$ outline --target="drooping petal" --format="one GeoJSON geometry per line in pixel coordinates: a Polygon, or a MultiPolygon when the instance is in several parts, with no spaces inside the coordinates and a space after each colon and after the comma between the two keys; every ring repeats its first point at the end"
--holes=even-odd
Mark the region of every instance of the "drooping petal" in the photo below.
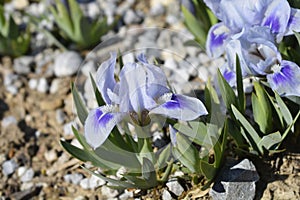
{"type": "Polygon", "coordinates": [[[283,60],[280,65],[276,65],[272,68],[274,73],[272,74],[268,74],[267,77],[268,82],[273,90],[278,92],[279,95],[286,96],[300,96],[300,69],[298,65],[294,63],[289,61],[283,60]]]}
{"type": "Polygon", "coordinates": [[[291,9],[288,3],[288,1],[284,0],[273,0],[267,8],[264,19],[263,18],[262,23],[261,25],[265,26],[270,27],[273,33],[277,35],[277,42],[280,42],[286,31],[288,23],[290,17],[291,9]]]}
{"type": "Polygon", "coordinates": [[[228,64],[224,64],[221,68],[220,66],[220,71],[225,79],[231,87],[237,86],[236,85],[236,74],[234,70],[228,67],[228,64]]]}
{"type": "Polygon", "coordinates": [[[149,114],[158,114],[166,116],[172,118],[189,121],[189,120],[193,120],[202,115],[206,115],[207,111],[204,105],[199,99],[182,95],[169,93],[164,95],[158,101],[163,103],[159,106],[151,110],[149,114]]]}
{"type": "Polygon", "coordinates": [[[116,52],[111,52],[113,53],[110,53],[111,58],[101,64],[97,71],[96,78],[96,82],[99,90],[102,96],[104,101],[108,104],[111,104],[112,102],[110,98],[109,99],[108,91],[113,92],[116,84],[116,82],[114,78],[114,72],[116,61],[116,56],[117,56],[116,52]]]}
{"type": "Polygon", "coordinates": [[[116,112],[115,111],[115,107],[111,105],[105,105],[107,106],[102,106],[93,110],[89,112],[87,119],[86,119],[84,128],[85,132],[84,136],[85,136],[87,142],[91,147],[96,148],[102,145],[108,137],[110,133],[116,124],[120,122],[125,115],[124,113],[116,112]]]}
{"type": "Polygon", "coordinates": [[[143,66],[136,63],[126,63],[122,69],[120,76],[120,87],[119,91],[120,95],[120,110],[123,112],[127,112],[134,111],[140,113],[145,109],[149,110],[156,106],[156,102],[147,93],[147,74],[145,69],[143,66]]]}
{"type": "Polygon", "coordinates": [[[300,9],[291,8],[291,13],[288,23],[288,25],[285,35],[288,35],[293,34],[293,31],[298,32],[300,32],[300,9]]]}
{"type": "Polygon", "coordinates": [[[230,34],[230,30],[222,23],[217,23],[211,27],[208,33],[206,44],[206,48],[207,54],[211,57],[216,58],[223,54],[224,52],[224,46],[227,39],[229,38],[230,34]]]}

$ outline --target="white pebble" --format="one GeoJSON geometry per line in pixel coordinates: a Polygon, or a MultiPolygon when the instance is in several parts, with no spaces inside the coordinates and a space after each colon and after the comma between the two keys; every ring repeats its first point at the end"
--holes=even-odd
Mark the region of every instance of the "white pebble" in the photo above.
{"type": "Polygon", "coordinates": [[[6,176],[10,175],[10,174],[14,173],[14,172],[18,165],[17,164],[14,160],[9,160],[5,161],[2,165],[2,173],[6,176]]]}

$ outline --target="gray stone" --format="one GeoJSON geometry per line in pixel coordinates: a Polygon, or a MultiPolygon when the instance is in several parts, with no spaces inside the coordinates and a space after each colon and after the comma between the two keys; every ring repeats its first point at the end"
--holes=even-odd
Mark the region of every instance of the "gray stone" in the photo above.
{"type": "Polygon", "coordinates": [[[1,123],[2,127],[6,127],[10,125],[11,124],[17,124],[17,121],[15,117],[13,116],[8,116],[4,118],[3,118],[1,123]]]}
{"type": "Polygon", "coordinates": [[[94,175],[92,175],[89,179],[89,183],[90,189],[94,189],[105,184],[106,182],[98,177],[94,175]]]}
{"type": "Polygon", "coordinates": [[[119,199],[122,200],[127,200],[133,198],[133,191],[124,190],[124,193],[119,196],[119,199]]]}
{"type": "Polygon", "coordinates": [[[4,85],[7,86],[12,85],[14,81],[18,80],[19,76],[15,74],[11,73],[7,73],[9,74],[5,74],[4,77],[4,85]]]}
{"type": "Polygon", "coordinates": [[[255,193],[255,182],[259,180],[259,176],[253,163],[246,158],[239,163],[233,166],[231,164],[227,163],[223,170],[221,174],[217,179],[213,187],[209,193],[211,197],[215,200],[243,199],[250,200],[254,199],[255,193]]]}
{"type": "Polygon", "coordinates": [[[2,171],[3,175],[7,176],[13,173],[14,173],[14,172],[16,169],[18,165],[17,164],[14,160],[9,160],[5,161],[2,165],[2,171]]]}
{"type": "Polygon", "coordinates": [[[171,195],[167,190],[163,190],[162,199],[163,200],[172,200],[172,196],[171,195]]]}
{"type": "Polygon", "coordinates": [[[16,73],[21,74],[28,74],[31,70],[30,68],[33,63],[34,59],[34,57],[30,56],[24,56],[14,59],[14,63],[13,68],[16,73]]]}
{"type": "Polygon", "coordinates": [[[71,122],[64,124],[63,128],[64,132],[64,136],[73,136],[72,126],[74,126],[74,128],[78,129],[78,126],[76,122],[71,122]]]}
{"type": "Polygon", "coordinates": [[[66,116],[62,109],[57,109],[56,112],[56,120],[59,124],[63,124],[65,120],[66,116]]]}
{"type": "Polygon", "coordinates": [[[166,184],[167,188],[168,186],[169,191],[171,191],[173,193],[177,196],[179,196],[184,192],[184,188],[182,187],[178,181],[172,181],[167,183],[166,184]]]}
{"type": "Polygon", "coordinates": [[[31,168],[27,169],[25,171],[20,177],[21,182],[28,182],[32,180],[34,176],[34,170],[31,168]]]}
{"type": "Polygon", "coordinates": [[[91,61],[86,62],[81,69],[82,73],[87,77],[90,77],[90,73],[93,74],[96,72],[96,65],[94,61],[90,60],[91,61]]]}
{"type": "Polygon", "coordinates": [[[57,154],[55,150],[53,149],[50,150],[45,152],[44,155],[45,158],[47,162],[51,162],[49,163],[56,161],[57,159],[57,154]]]}
{"type": "Polygon", "coordinates": [[[81,183],[81,182],[83,179],[83,175],[79,173],[75,173],[73,174],[68,174],[64,175],[64,179],[65,181],[76,185],[81,183]]]}
{"type": "Polygon", "coordinates": [[[85,178],[81,180],[79,184],[83,189],[89,189],[90,188],[89,183],[89,179],[87,178],[85,178]]]}
{"type": "Polygon", "coordinates": [[[53,94],[59,91],[60,85],[62,84],[62,80],[60,79],[54,79],[51,83],[50,89],[50,93],[53,94]]]}
{"type": "Polygon", "coordinates": [[[67,51],[62,53],[57,56],[56,57],[54,63],[54,72],[57,77],[70,76],[76,73],[79,68],[82,61],[82,59],[80,55],[76,52],[71,51],[67,51]]]}
{"type": "Polygon", "coordinates": [[[165,61],[164,66],[170,69],[176,70],[178,66],[176,62],[173,58],[167,58],[165,61]]]}
{"type": "Polygon", "coordinates": [[[28,83],[28,85],[30,89],[35,90],[37,88],[38,84],[38,80],[36,79],[30,79],[28,83]]]}
{"type": "Polygon", "coordinates": [[[118,195],[118,191],[110,188],[104,185],[104,186],[101,187],[101,194],[104,196],[108,198],[112,198],[118,195]]]}
{"type": "Polygon", "coordinates": [[[163,6],[160,2],[156,4],[151,7],[150,11],[150,15],[156,17],[154,16],[159,16],[164,14],[165,13],[165,9],[164,4],[163,6]]]}
{"type": "Polygon", "coordinates": [[[46,93],[48,91],[49,87],[47,80],[44,78],[40,78],[42,79],[39,79],[37,87],[37,91],[42,93],[46,93]]]}
{"type": "Polygon", "coordinates": [[[10,86],[6,86],[6,90],[10,93],[14,95],[16,95],[18,92],[18,88],[17,87],[13,85],[8,85],[10,86]]]}
{"type": "Polygon", "coordinates": [[[124,16],[124,23],[128,25],[130,24],[139,23],[141,21],[141,17],[131,9],[127,10],[124,16]]]}

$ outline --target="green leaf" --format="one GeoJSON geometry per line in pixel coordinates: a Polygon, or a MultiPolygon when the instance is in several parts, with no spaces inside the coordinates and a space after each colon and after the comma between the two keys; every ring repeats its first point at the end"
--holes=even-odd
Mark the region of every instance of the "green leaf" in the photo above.
{"type": "Polygon", "coordinates": [[[166,166],[168,161],[169,161],[171,154],[171,146],[169,143],[168,145],[161,150],[162,151],[157,152],[156,163],[156,168],[160,169],[166,166]]]}
{"type": "Polygon", "coordinates": [[[293,118],[288,108],[282,99],[278,94],[279,93],[275,92],[275,97],[277,102],[282,115],[286,123],[289,125],[293,122],[293,118]]]}
{"type": "Polygon", "coordinates": [[[200,168],[201,172],[206,178],[206,179],[210,180],[214,179],[215,176],[217,172],[217,169],[212,165],[214,164],[210,164],[205,161],[201,160],[200,161],[200,168]]]}
{"type": "Polygon", "coordinates": [[[182,135],[178,133],[176,134],[177,140],[177,144],[176,146],[172,148],[172,152],[173,156],[177,159],[193,173],[199,171],[198,167],[199,163],[199,155],[197,150],[188,139],[183,136],[180,136],[182,135]]]}
{"type": "Polygon", "coordinates": [[[278,120],[279,120],[280,126],[282,129],[284,126],[284,121],[282,113],[279,108],[279,106],[273,97],[271,97],[266,91],[267,97],[268,95],[269,100],[273,106],[273,107],[275,110],[276,111],[278,120]]]}
{"type": "Polygon", "coordinates": [[[89,150],[90,148],[89,144],[87,143],[83,135],[79,133],[77,129],[76,130],[72,124],[72,131],[74,134],[76,138],[79,142],[84,148],[85,150],[89,150]]]}
{"type": "Polygon", "coordinates": [[[106,104],[103,99],[102,96],[99,91],[95,81],[91,73],[90,72],[90,77],[92,85],[94,92],[97,102],[98,106],[101,106],[106,104]]]}
{"type": "Polygon", "coordinates": [[[259,125],[261,132],[265,134],[269,133],[272,129],[272,110],[269,101],[265,92],[261,85],[257,82],[254,82],[255,93],[252,93],[252,102],[253,114],[255,122],[259,125]]]}
{"type": "Polygon", "coordinates": [[[73,97],[74,101],[77,112],[77,114],[81,123],[82,123],[83,126],[88,115],[88,112],[75,86],[73,82],[71,86],[71,90],[73,97]]]}
{"type": "Polygon", "coordinates": [[[230,113],[232,112],[231,109],[231,105],[239,106],[238,105],[237,100],[235,94],[233,90],[223,76],[220,71],[219,69],[218,72],[218,83],[219,85],[222,98],[227,108],[230,113]]]}
{"type": "Polygon", "coordinates": [[[106,177],[107,176],[100,174],[102,173],[96,173],[93,171],[83,166],[81,166],[83,169],[89,173],[94,175],[100,178],[101,179],[106,181],[114,185],[120,186],[120,187],[124,189],[127,188],[135,188],[135,185],[127,182],[114,179],[106,177]]]}
{"type": "Polygon", "coordinates": [[[245,106],[246,104],[244,91],[243,86],[243,82],[242,71],[240,65],[240,61],[238,55],[236,55],[236,74],[237,88],[239,104],[239,109],[243,114],[245,111],[245,106]]]}
{"type": "Polygon", "coordinates": [[[269,134],[263,137],[262,138],[260,141],[257,145],[262,149],[262,147],[264,147],[268,150],[273,146],[278,143],[282,141],[281,135],[279,131],[277,131],[277,132],[269,134]]]}
{"type": "Polygon", "coordinates": [[[299,45],[300,45],[300,34],[297,32],[293,31],[294,35],[295,35],[299,45]]]}
{"type": "Polygon", "coordinates": [[[147,184],[153,186],[157,185],[157,183],[156,172],[153,164],[150,160],[145,157],[143,157],[142,173],[142,177],[149,183],[147,184]]]}
{"type": "Polygon", "coordinates": [[[282,140],[283,140],[287,137],[288,133],[292,130],[294,125],[298,119],[300,115],[300,110],[298,113],[291,124],[290,124],[283,134],[282,136],[282,140]]]}
{"type": "Polygon", "coordinates": [[[257,132],[255,130],[252,126],[247,120],[238,110],[233,104],[232,106],[232,110],[235,117],[241,124],[246,130],[250,135],[250,138],[246,136],[244,136],[247,141],[251,143],[249,144],[254,148],[258,149],[262,154],[263,150],[256,145],[260,142],[261,139],[257,132]]]}
{"type": "Polygon", "coordinates": [[[83,150],[77,147],[72,145],[69,143],[65,141],[61,140],[60,142],[63,148],[70,154],[74,157],[84,162],[89,161],[95,166],[100,167],[103,169],[108,169],[109,167],[113,167],[112,163],[105,163],[103,162],[99,159],[94,156],[93,157],[93,153],[86,150],[83,150]]]}
{"type": "Polygon", "coordinates": [[[199,43],[199,45],[203,48],[201,49],[205,49],[205,46],[207,34],[203,28],[203,25],[198,21],[197,20],[183,5],[181,8],[185,19],[185,23],[188,28],[191,32],[196,38],[199,43]]]}

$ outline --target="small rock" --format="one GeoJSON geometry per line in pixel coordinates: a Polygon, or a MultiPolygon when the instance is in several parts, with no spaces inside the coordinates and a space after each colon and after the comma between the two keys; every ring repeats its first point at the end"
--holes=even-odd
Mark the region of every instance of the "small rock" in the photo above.
{"type": "Polygon", "coordinates": [[[150,15],[155,17],[158,16],[163,15],[165,13],[165,9],[164,5],[160,4],[162,3],[158,3],[152,6],[150,11],[150,15]]]}
{"type": "Polygon", "coordinates": [[[89,61],[83,65],[83,67],[81,69],[82,73],[87,77],[90,77],[90,73],[93,74],[96,72],[96,66],[95,62],[91,60],[92,61],[89,61]]]}
{"type": "Polygon", "coordinates": [[[49,86],[46,79],[44,78],[40,78],[42,79],[39,79],[37,87],[37,91],[42,93],[46,93],[48,91],[49,87],[49,86]]]}
{"type": "Polygon", "coordinates": [[[228,162],[223,171],[217,179],[209,193],[211,197],[215,200],[243,199],[250,200],[254,199],[255,193],[255,182],[259,180],[259,176],[252,162],[247,159],[244,159],[239,163],[231,168],[228,162]]]}
{"type": "Polygon", "coordinates": [[[130,10],[127,10],[124,16],[124,23],[127,25],[137,23],[139,23],[141,20],[140,16],[138,16],[132,9],[128,9],[130,10]]]}
{"type": "Polygon", "coordinates": [[[14,173],[14,172],[18,165],[17,164],[14,160],[7,160],[9,161],[5,161],[2,165],[2,173],[6,176],[10,175],[10,174],[14,173]]]}
{"type": "Polygon", "coordinates": [[[56,161],[57,159],[57,152],[53,149],[49,150],[51,151],[46,151],[44,154],[44,156],[46,160],[47,161],[51,163],[52,162],[56,161]]]}
{"type": "Polygon", "coordinates": [[[6,90],[13,95],[16,95],[18,92],[18,88],[17,87],[13,85],[8,85],[10,86],[6,86],[6,90]]]}
{"type": "Polygon", "coordinates": [[[176,70],[178,66],[176,62],[173,58],[167,58],[165,61],[164,66],[170,69],[176,70]]]}
{"type": "Polygon", "coordinates": [[[85,178],[81,180],[79,184],[83,189],[89,189],[90,188],[89,183],[89,179],[87,178],[85,178]]]}
{"type": "Polygon", "coordinates": [[[13,68],[16,73],[21,74],[26,74],[30,73],[31,69],[30,69],[32,64],[34,60],[34,57],[30,56],[24,56],[14,59],[14,61],[13,68]]]}
{"type": "Polygon", "coordinates": [[[23,182],[21,185],[20,189],[22,193],[24,191],[23,195],[24,197],[22,198],[14,198],[17,199],[23,199],[27,197],[25,196],[28,196],[28,192],[29,193],[31,192],[32,194],[32,188],[34,187],[34,183],[32,182],[23,182]],[[27,195],[24,195],[24,193],[27,194],[27,195]]]}
{"type": "Polygon", "coordinates": [[[62,84],[62,80],[60,79],[54,79],[51,83],[50,89],[50,93],[53,94],[59,91],[60,85],[62,84]]]}
{"type": "Polygon", "coordinates": [[[68,137],[69,136],[73,136],[72,126],[74,126],[74,128],[78,129],[78,126],[76,122],[71,122],[64,124],[63,128],[64,132],[64,136],[68,137]]]}
{"type": "Polygon", "coordinates": [[[56,120],[59,124],[63,124],[65,120],[66,116],[62,109],[57,109],[56,112],[56,120]]]}
{"type": "Polygon", "coordinates": [[[15,74],[11,73],[7,73],[9,74],[5,74],[4,77],[4,84],[5,86],[9,86],[13,84],[13,82],[19,79],[19,76],[15,74]]]}
{"type": "Polygon", "coordinates": [[[104,186],[101,187],[101,193],[102,195],[107,197],[108,198],[112,198],[116,196],[117,194],[118,196],[118,191],[110,188],[104,185],[104,186]]]}
{"type": "Polygon", "coordinates": [[[37,88],[38,84],[38,80],[36,79],[30,79],[28,83],[28,85],[30,89],[35,90],[37,88]]]}
{"type": "Polygon", "coordinates": [[[83,179],[83,175],[79,173],[76,173],[72,174],[68,174],[64,175],[64,179],[65,181],[76,185],[80,184],[83,179]]]}
{"type": "Polygon", "coordinates": [[[173,181],[166,183],[166,184],[169,190],[170,191],[176,195],[176,196],[180,196],[184,191],[184,188],[180,185],[178,181],[173,181]]]}
{"type": "Polygon", "coordinates": [[[15,8],[20,10],[24,9],[29,5],[29,1],[27,0],[13,0],[13,3],[15,8]]]}
{"type": "Polygon", "coordinates": [[[8,116],[4,118],[3,118],[1,123],[2,127],[6,127],[10,125],[11,124],[17,124],[17,121],[15,117],[13,116],[8,116]]]}
{"type": "Polygon", "coordinates": [[[60,54],[55,58],[54,65],[54,72],[57,77],[70,76],[76,73],[79,68],[82,61],[82,59],[80,55],[76,52],[71,51],[67,51],[60,54]]]}
{"type": "Polygon", "coordinates": [[[163,200],[172,200],[172,196],[171,195],[167,190],[163,190],[162,199],[163,200]]]}
{"type": "Polygon", "coordinates": [[[125,189],[123,195],[122,193],[119,197],[120,200],[127,200],[131,198],[133,198],[133,191],[129,191],[125,189]]]}
{"type": "Polygon", "coordinates": [[[94,189],[105,184],[107,182],[94,175],[93,174],[89,180],[89,185],[91,189],[94,189]]]}
{"type": "Polygon", "coordinates": [[[86,200],[88,199],[84,196],[78,196],[73,199],[75,200],[86,200]]]}
{"type": "Polygon", "coordinates": [[[20,179],[22,182],[28,182],[32,180],[34,176],[34,170],[31,168],[27,169],[26,170],[21,176],[20,179]]]}
{"type": "Polygon", "coordinates": [[[20,167],[19,167],[17,171],[17,175],[20,177],[26,172],[27,168],[28,167],[22,166],[20,167]]]}
{"type": "Polygon", "coordinates": [[[40,102],[40,106],[41,110],[54,110],[62,106],[63,105],[63,101],[62,100],[57,98],[58,99],[52,99],[51,101],[49,100],[45,100],[40,102]]]}

